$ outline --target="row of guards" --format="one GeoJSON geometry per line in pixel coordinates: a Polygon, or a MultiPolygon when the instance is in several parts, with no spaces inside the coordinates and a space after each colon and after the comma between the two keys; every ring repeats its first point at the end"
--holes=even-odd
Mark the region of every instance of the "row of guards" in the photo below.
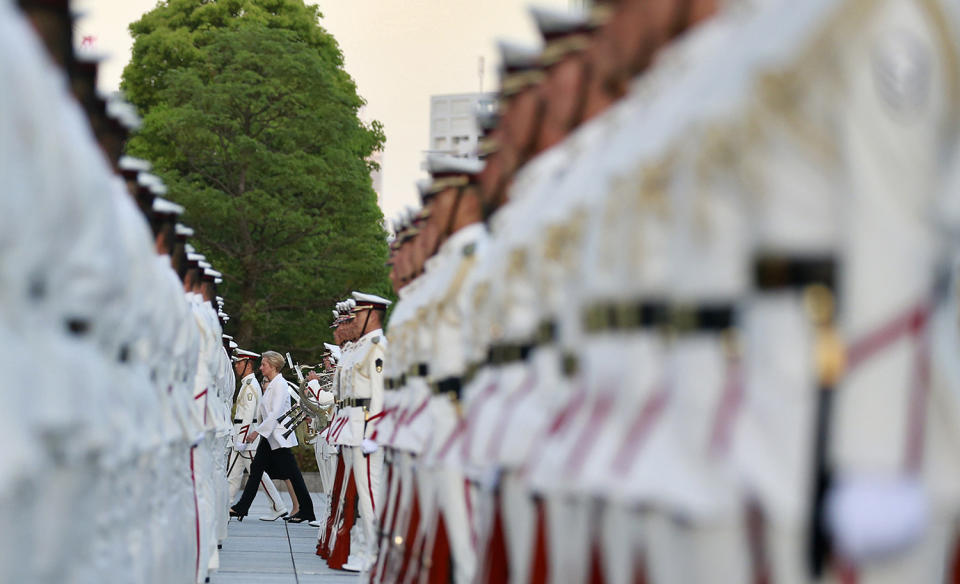
{"type": "Polygon", "coordinates": [[[8,380],[4,394],[7,445],[0,453],[0,582],[126,582],[203,583],[218,565],[218,545],[226,536],[228,497],[225,460],[230,441],[230,410],[235,383],[228,353],[233,341],[221,331],[228,318],[216,289],[223,277],[188,242],[194,231],[177,221],[184,208],[164,198],[167,190],[146,161],[121,155],[128,136],[141,123],[132,105],[97,90],[98,58],[75,51],[74,18],[67,0],[0,0],[0,255],[0,345],[0,355],[8,380]]]}
{"type": "Polygon", "coordinates": [[[340,409],[321,439],[340,450],[332,487],[329,511],[316,550],[333,567],[363,571],[368,582],[667,583],[956,582],[960,497],[960,336],[956,277],[960,210],[960,51],[960,6],[945,0],[814,0],[794,1],[600,0],[585,12],[532,11],[544,43],[535,49],[501,42],[503,69],[497,106],[477,116],[485,134],[476,157],[429,156],[430,179],[421,185],[422,208],[397,220],[390,272],[398,298],[383,333],[384,299],[361,294],[338,305],[335,337],[343,355],[331,386],[340,409]]]}

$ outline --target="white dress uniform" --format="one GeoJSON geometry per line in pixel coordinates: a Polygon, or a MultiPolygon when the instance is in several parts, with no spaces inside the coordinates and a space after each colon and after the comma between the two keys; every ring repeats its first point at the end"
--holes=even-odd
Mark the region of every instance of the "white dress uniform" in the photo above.
{"type": "Polygon", "coordinates": [[[831,507],[835,539],[841,550],[860,564],[859,582],[941,581],[945,578],[955,531],[957,479],[954,457],[928,453],[932,438],[951,424],[941,412],[957,412],[939,400],[956,392],[931,365],[931,315],[944,305],[944,290],[938,290],[936,275],[944,272],[933,219],[934,196],[941,190],[946,173],[944,153],[957,149],[958,58],[955,5],[949,2],[915,2],[891,0],[872,3],[868,10],[841,12],[838,21],[853,23],[839,52],[840,77],[833,105],[837,106],[848,190],[842,259],[844,267],[840,324],[848,342],[846,374],[837,397],[833,452],[838,479],[831,507]],[[872,496],[892,512],[878,515],[861,501],[872,496]]]}
{"type": "Polygon", "coordinates": [[[110,175],[75,102],[68,95],[62,77],[53,70],[23,19],[4,6],[2,15],[5,47],[0,72],[8,89],[1,106],[5,127],[0,165],[5,180],[3,248],[5,257],[2,283],[5,327],[20,329],[24,336],[16,342],[34,356],[43,355],[43,362],[25,359],[16,363],[16,369],[36,369],[30,383],[36,390],[23,395],[48,407],[37,408],[12,396],[11,411],[26,412],[23,429],[15,422],[10,434],[18,434],[4,454],[14,460],[23,453],[45,469],[34,486],[20,481],[32,467],[32,462],[11,470],[8,479],[31,494],[27,499],[3,498],[4,519],[16,528],[4,530],[11,540],[3,542],[6,559],[0,578],[21,582],[46,578],[65,579],[71,560],[86,573],[97,569],[94,542],[79,531],[80,519],[95,525],[96,510],[104,508],[105,489],[79,489],[79,484],[95,485],[99,469],[85,462],[103,452],[112,439],[135,441],[131,427],[103,417],[110,408],[108,385],[111,370],[110,359],[98,353],[90,335],[66,335],[67,322],[95,324],[91,317],[118,299],[120,292],[109,271],[101,271],[102,263],[113,264],[115,247],[97,249],[97,244],[116,245],[116,235],[104,227],[115,218],[108,198],[110,175]],[[54,526],[68,508],[77,510],[69,516],[76,521],[53,530],[46,539],[33,539],[41,533],[23,529],[38,522],[54,526]],[[63,382],[47,364],[49,359],[71,368],[79,382],[65,393],[63,382]],[[30,441],[40,448],[31,453],[30,441]]]}
{"type": "MultiPolygon", "coordinates": [[[[229,500],[234,501],[240,489],[243,473],[249,471],[253,456],[261,438],[259,435],[252,443],[246,443],[245,439],[255,424],[259,423],[257,412],[262,395],[261,387],[253,372],[242,378],[235,404],[233,423],[234,430],[233,437],[233,448],[229,461],[227,475],[230,489],[229,500]]],[[[261,482],[271,502],[272,509],[279,513],[286,511],[286,505],[280,497],[278,490],[268,475],[264,473],[261,482]]]]}
{"type": "Polygon", "coordinates": [[[414,281],[398,291],[399,299],[392,311],[386,337],[390,350],[384,362],[384,376],[393,389],[385,391],[384,406],[386,411],[391,411],[384,424],[378,425],[376,442],[391,453],[391,475],[386,491],[384,523],[374,574],[396,578],[403,552],[408,529],[413,498],[412,454],[401,446],[404,442],[404,426],[410,410],[411,392],[406,386],[406,373],[413,361],[411,328],[416,323],[411,319],[414,312],[412,304],[419,280],[414,281]]]}
{"type": "Polygon", "coordinates": [[[461,341],[461,332],[465,321],[463,285],[472,267],[479,249],[486,241],[486,228],[478,223],[463,227],[448,237],[436,254],[441,260],[439,267],[434,273],[436,296],[429,309],[433,346],[428,366],[433,389],[427,412],[431,419],[431,435],[423,454],[420,473],[432,473],[438,501],[437,519],[429,529],[435,534],[438,527],[436,521],[443,518],[452,556],[455,581],[459,583],[473,582],[477,561],[470,509],[469,491],[460,465],[453,460],[445,459],[451,449],[449,445],[463,420],[457,410],[462,376],[467,366],[461,341]]]}
{"type": "MultiPolygon", "coordinates": [[[[351,410],[347,426],[354,426],[349,430],[358,442],[353,445],[344,444],[345,478],[352,472],[357,488],[358,520],[362,536],[358,550],[351,546],[351,559],[343,569],[363,571],[371,569],[377,559],[377,511],[383,500],[382,470],[384,453],[370,438],[375,430],[373,425],[367,424],[367,418],[378,416],[383,410],[383,366],[388,344],[381,328],[368,332],[358,339],[352,353],[352,358],[344,363],[351,381],[351,385],[348,400],[354,400],[353,404],[346,407],[351,410]]],[[[369,300],[382,307],[389,305],[389,301],[354,292],[353,297],[361,307],[369,300]]],[[[359,312],[357,319],[364,319],[364,312],[359,312]]]]}

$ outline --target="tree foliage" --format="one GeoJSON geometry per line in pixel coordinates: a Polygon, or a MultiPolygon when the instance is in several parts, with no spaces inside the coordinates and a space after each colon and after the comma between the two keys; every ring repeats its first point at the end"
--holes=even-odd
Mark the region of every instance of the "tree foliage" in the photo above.
{"type": "Polygon", "coordinates": [[[187,206],[186,220],[197,229],[197,246],[225,274],[223,292],[232,320],[228,325],[242,347],[291,351],[302,361],[316,362],[323,341],[329,339],[330,305],[354,288],[390,294],[385,265],[387,250],[381,215],[371,184],[369,155],[382,147],[384,136],[378,121],[365,126],[356,115],[364,103],[343,66],[342,55],[333,37],[319,26],[319,11],[299,0],[171,0],[161,3],[129,27],[135,40],[132,59],[124,71],[122,89],[144,116],[144,127],[129,143],[130,153],[150,160],[169,186],[171,198],[187,206]]]}

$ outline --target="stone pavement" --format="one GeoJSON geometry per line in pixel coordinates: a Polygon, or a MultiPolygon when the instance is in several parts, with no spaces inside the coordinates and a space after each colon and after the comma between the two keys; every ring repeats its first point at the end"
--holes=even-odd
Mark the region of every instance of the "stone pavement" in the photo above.
{"type": "MultiPolygon", "coordinates": [[[[289,524],[281,520],[266,522],[257,519],[267,513],[269,502],[262,490],[255,500],[249,514],[242,523],[234,519],[230,519],[228,535],[220,552],[220,569],[211,576],[211,584],[359,584],[361,580],[357,574],[329,569],[324,560],[315,554],[318,528],[310,527],[307,523],[289,524]]],[[[314,506],[319,509],[320,501],[317,494],[313,492],[314,506]]],[[[289,496],[281,491],[282,496],[289,506],[289,496]]]]}

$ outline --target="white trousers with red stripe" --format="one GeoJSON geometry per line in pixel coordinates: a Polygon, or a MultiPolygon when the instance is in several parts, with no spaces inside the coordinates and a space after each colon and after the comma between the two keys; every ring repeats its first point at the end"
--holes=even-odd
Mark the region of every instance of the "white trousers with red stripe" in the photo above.
{"type": "Polygon", "coordinates": [[[477,565],[477,557],[476,544],[471,527],[471,515],[472,515],[469,486],[461,472],[447,467],[433,470],[441,512],[444,518],[454,566],[454,584],[469,584],[474,581],[477,565]]]}
{"type": "MultiPolygon", "coordinates": [[[[590,505],[588,499],[556,491],[545,494],[547,534],[548,581],[553,584],[575,584],[586,582],[589,573],[591,548],[590,543],[590,505]]],[[[515,580],[522,583],[526,580],[515,580]]]]}
{"type": "Polygon", "coordinates": [[[733,453],[739,474],[743,477],[750,497],[757,501],[763,512],[763,546],[771,579],[776,583],[791,584],[807,581],[809,571],[807,554],[813,483],[812,468],[816,429],[817,383],[815,378],[813,328],[803,305],[802,290],[788,289],[771,293],[759,294],[752,298],[743,318],[744,373],[744,395],[740,414],[734,426],[733,453]]]}
{"type": "Polygon", "coordinates": [[[377,517],[376,512],[383,499],[382,488],[383,453],[382,449],[368,455],[364,455],[361,447],[343,447],[345,466],[345,476],[352,472],[356,483],[358,511],[357,523],[362,531],[362,550],[355,550],[351,546],[351,557],[358,558],[363,562],[364,568],[371,568],[376,561],[378,543],[377,517]]]}
{"type": "Polygon", "coordinates": [[[501,478],[500,486],[501,510],[508,555],[511,582],[525,582],[529,580],[535,546],[537,521],[535,502],[525,480],[518,471],[505,471],[501,478]]]}
{"type": "Polygon", "coordinates": [[[666,421],[670,425],[679,456],[675,463],[679,473],[666,479],[672,488],[672,499],[667,507],[672,525],[664,526],[667,541],[686,550],[680,566],[682,577],[678,582],[749,582],[752,574],[752,564],[742,506],[742,496],[723,437],[736,415],[735,400],[737,364],[729,358],[719,335],[714,333],[698,333],[680,336],[669,349],[669,374],[672,396],[666,421]]]}
{"type": "Polygon", "coordinates": [[[604,570],[604,583],[609,584],[634,584],[641,579],[636,577],[636,572],[644,568],[644,548],[643,531],[646,526],[645,516],[640,511],[627,505],[608,501],[603,506],[600,516],[599,545],[601,556],[600,560],[604,570]]]}

